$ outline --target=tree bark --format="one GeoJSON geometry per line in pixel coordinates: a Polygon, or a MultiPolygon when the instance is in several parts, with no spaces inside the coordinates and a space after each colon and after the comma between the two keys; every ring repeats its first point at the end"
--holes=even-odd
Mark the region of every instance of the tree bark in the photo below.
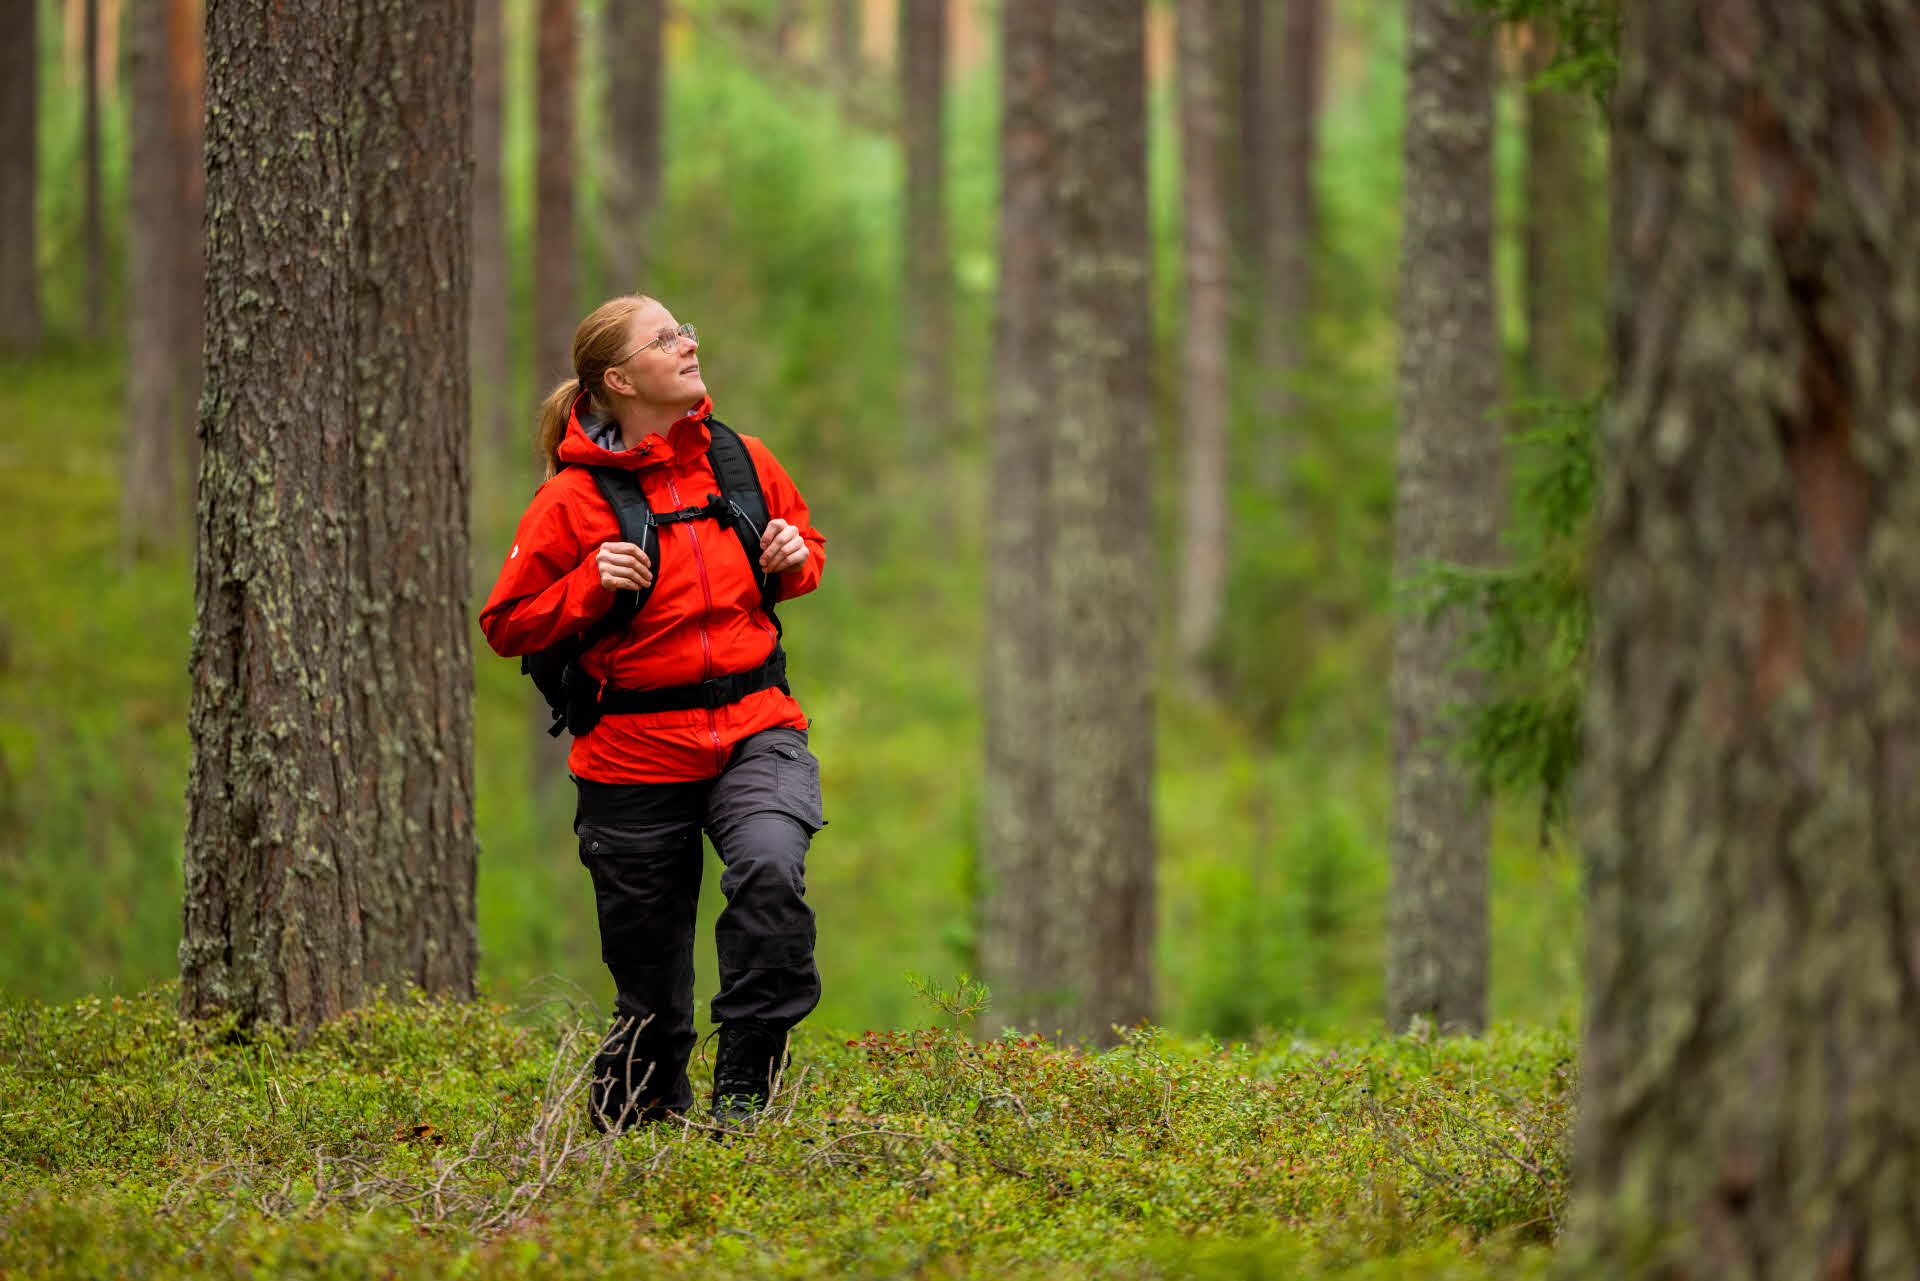
{"type": "Polygon", "coordinates": [[[104,335],[105,249],[101,201],[102,176],[100,106],[100,25],[99,0],[83,0],[83,133],[84,233],[86,272],[86,301],[84,311],[87,336],[96,340],[104,335]]]}
{"type": "Polygon", "coordinates": [[[475,0],[474,72],[472,97],[474,152],[472,231],[471,360],[476,417],[483,438],[504,459],[514,457],[515,446],[523,445],[518,458],[531,457],[531,428],[518,440],[513,427],[516,416],[511,407],[513,359],[508,288],[509,267],[504,226],[504,193],[502,173],[502,135],[504,115],[504,32],[501,0],[475,0]]]}
{"type": "MultiPolygon", "coordinates": [[[[1528,374],[1537,395],[1580,399],[1597,391],[1606,373],[1605,298],[1607,286],[1606,194],[1595,139],[1594,109],[1585,94],[1542,88],[1526,95],[1526,149],[1525,302],[1528,374]]],[[[1544,74],[1554,53],[1549,25],[1536,20],[1527,57],[1529,76],[1544,74]]]]}
{"type": "Polygon", "coordinates": [[[576,0],[539,0],[536,75],[536,180],[534,242],[536,384],[542,394],[554,382],[572,375],[571,342],[577,320],[574,228],[576,51],[577,29],[576,0]]]}
{"type": "MultiPolygon", "coordinates": [[[[1503,446],[1495,413],[1499,394],[1498,349],[1492,276],[1492,43],[1487,17],[1468,0],[1410,0],[1404,214],[1400,303],[1399,434],[1396,480],[1395,571],[1404,582],[1434,560],[1473,567],[1493,562],[1503,507],[1503,446]]],[[[1456,615],[1429,621],[1403,610],[1395,620],[1393,647],[1394,793],[1387,985],[1389,1023],[1397,1032],[1424,1018],[1445,1031],[1478,1032],[1487,1020],[1489,799],[1452,753],[1448,736],[1458,709],[1478,697],[1479,683],[1460,667],[1465,622],[1456,615]]]]}
{"type": "Polygon", "coordinates": [[[1912,547],[1920,484],[1920,7],[1911,0],[1759,0],[1733,8],[1688,1],[1632,10],[1617,107],[1633,182],[1619,392],[1603,438],[1603,486],[1594,562],[1595,654],[1587,719],[1588,1011],[1569,1254],[1601,1272],[1682,1278],[1907,1277],[1920,1274],[1920,924],[1920,789],[1920,566],[1912,547]]]}
{"type": "MultiPolygon", "coordinates": [[[[536,78],[536,132],[537,142],[534,256],[536,387],[542,397],[553,383],[573,375],[571,340],[579,318],[575,295],[574,182],[577,19],[576,0],[539,0],[536,78]]],[[[566,741],[548,736],[551,712],[536,691],[529,690],[530,778],[537,805],[551,801],[566,778],[566,741]]]]}
{"type": "Polygon", "coordinates": [[[1144,0],[1061,0],[1056,13],[1054,125],[1060,236],[1055,241],[1056,302],[1050,318],[1051,376],[1055,390],[1052,504],[1056,519],[1049,614],[1058,651],[1073,657],[1052,667],[1051,698],[1055,767],[1053,858],[1070,893],[1054,926],[1065,934],[1061,980],[1075,998],[1065,1030],[1107,1043],[1114,1027],[1150,1018],[1153,1010],[1154,846],[1151,807],[1153,736],[1151,639],[1155,609],[1148,373],[1151,357],[1145,108],[1144,0]]]}
{"type": "MultiPolygon", "coordinates": [[[[1231,150],[1231,210],[1234,261],[1246,313],[1257,322],[1261,308],[1259,284],[1262,233],[1260,175],[1264,174],[1267,130],[1262,92],[1263,68],[1263,38],[1268,0],[1240,0],[1224,53],[1229,71],[1223,78],[1232,88],[1230,119],[1236,123],[1237,146],[1231,150]]],[[[1228,30],[1226,8],[1216,11],[1223,33],[1228,30]]]]}
{"type": "Polygon", "coordinates": [[[660,199],[662,163],[661,139],[665,70],[662,49],[664,0],[632,0],[609,6],[606,15],[606,80],[608,163],[605,171],[604,256],[611,276],[606,293],[646,292],[651,242],[648,229],[660,199]]]}
{"type": "Polygon", "coordinates": [[[470,996],[475,965],[468,569],[467,354],[471,5],[449,0],[430,13],[402,0],[211,0],[208,11],[208,386],[203,405],[184,934],[181,950],[183,1012],[312,1026],[370,998],[381,984],[470,996]]]}
{"type": "Polygon", "coordinates": [[[899,15],[901,93],[906,164],[904,309],[909,360],[907,405],[912,442],[923,459],[939,459],[948,438],[951,419],[947,355],[951,345],[951,278],[945,210],[945,158],[944,119],[947,0],[902,0],[899,15]]]}
{"type": "Polygon", "coordinates": [[[1154,611],[1147,370],[1150,364],[1145,148],[1145,13],[1141,0],[1072,0],[1057,5],[1004,5],[1001,246],[991,569],[981,959],[1003,1014],[1029,1027],[1107,1042],[1114,1027],[1151,1017],[1155,843],[1150,802],[1153,755],[1150,645],[1154,611]]]}
{"type": "Polygon", "coordinates": [[[128,380],[121,516],[123,549],[137,560],[178,544],[191,509],[179,480],[190,455],[200,391],[203,330],[203,293],[202,24],[198,0],[156,0],[133,6],[131,15],[132,131],[130,165],[128,380]]]}
{"type": "Polygon", "coordinates": [[[1048,695],[1055,650],[1045,611],[1051,593],[1054,523],[1047,497],[1051,490],[1053,394],[1047,351],[1047,326],[1056,302],[1052,251],[1060,222],[1051,197],[1059,151],[1052,133],[1053,35],[1050,10],[1042,5],[1002,6],[999,249],[992,468],[993,519],[988,522],[988,629],[983,685],[985,756],[983,787],[979,951],[980,969],[994,993],[996,1015],[1019,1025],[1059,1027],[1061,1003],[1052,978],[1060,972],[1064,931],[1053,914],[1060,902],[1051,859],[1053,771],[1056,763],[1048,695]]]}
{"type": "Polygon", "coordinates": [[[1326,0],[1287,0],[1253,21],[1259,63],[1248,91],[1250,110],[1257,114],[1259,151],[1247,157],[1248,181],[1253,187],[1260,303],[1256,345],[1256,403],[1260,413],[1256,473],[1264,487],[1273,493],[1285,489],[1298,421],[1296,385],[1306,361],[1311,291],[1311,257],[1316,218],[1313,185],[1317,154],[1318,111],[1325,39],[1326,0]]]}
{"type": "Polygon", "coordinates": [[[1216,43],[1219,0],[1181,0],[1177,16],[1186,289],[1180,407],[1183,474],[1183,491],[1177,640],[1182,669],[1196,688],[1211,687],[1206,665],[1217,641],[1223,613],[1228,551],[1227,432],[1228,233],[1222,177],[1225,134],[1216,43]]]}
{"type": "Polygon", "coordinates": [[[837,69],[843,72],[850,72],[858,68],[862,60],[862,27],[861,0],[829,0],[831,24],[831,51],[837,69]]]}
{"type": "Polygon", "coordinates": [[[37,0],[0,0],[0,28],[11,34],[0,45],[0,350],[26,352],[38,346],[41,338],[41,314],[37,259],[38,45],[37,0]]]}

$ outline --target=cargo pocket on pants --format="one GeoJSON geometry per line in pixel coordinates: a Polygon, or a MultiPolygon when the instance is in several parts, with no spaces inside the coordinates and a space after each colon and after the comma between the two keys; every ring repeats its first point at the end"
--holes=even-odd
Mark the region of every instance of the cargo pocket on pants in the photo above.
{"type": "Polygon", "coordinates": [[[774,759],[774,781],[775,793],[784,811],[802,823],[811,835],[827,825],[824,813],[818,760],[803,746],[778,741],[770,748],[774,759]]]}

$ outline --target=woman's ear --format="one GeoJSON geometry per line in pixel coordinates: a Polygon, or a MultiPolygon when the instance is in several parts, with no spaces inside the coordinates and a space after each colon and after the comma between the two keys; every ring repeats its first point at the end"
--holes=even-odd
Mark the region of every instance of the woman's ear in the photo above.
{"type": "Polygon", "coordinates": [[[610,391],[618,395],[630,397],[636,394],[636,388],[623,366],[614,366],[605,371],[602,376],[602,385],[610,391]]]}

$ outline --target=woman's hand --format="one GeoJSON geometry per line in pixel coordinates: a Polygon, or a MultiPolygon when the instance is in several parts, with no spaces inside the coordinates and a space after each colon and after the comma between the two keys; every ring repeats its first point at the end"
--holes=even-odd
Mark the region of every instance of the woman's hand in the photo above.
{"type": "Polygon", "coordinates": [[[609,591],[639,591],[651,586],[653,574],[649,558],[641,548],[631,543],[619,542],[607,542],[599,547],[596,560],[602,585],[609,591]]]}
{"type": "Polygon", "coordinates": [[[799,531],[784,520],[774,519],[769,522],[762,534],[759,564],[762,571],[770,574],[784,572],[800,566],[808,559],[809,551],[799,531]]]}

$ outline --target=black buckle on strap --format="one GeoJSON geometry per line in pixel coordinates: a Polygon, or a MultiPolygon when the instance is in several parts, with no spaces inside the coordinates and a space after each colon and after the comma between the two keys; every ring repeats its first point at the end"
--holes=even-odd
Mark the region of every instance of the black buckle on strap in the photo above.
{"type": "Polygon", "coordinates": [[[733,692],[739,683],[734,676],[709,678],[699,684],[698,688],[704,696],[704,708],[715,709],[739,700],[744,695],[733,692]]]}
{"type": "Polygon", "coordinates": [[[759,691],[776,687],[786,689],[786,654],[777,646],[766,662],[754,669],[680,686],[638,690],[609,689],[602,692],[598,707],[602,714],[630,714],[703,708],[714,709],[731,704],[759,691]]]}
{"type": "Polygon", "coordinates": [[[664,513],[655,513],[651,518],[656,525],[666,525],[687,522],[702,519],[718,519],[728,515],[728,506],[719,494],[709,495],[708,501],[704,506],[684,508],[664,513]]]}

